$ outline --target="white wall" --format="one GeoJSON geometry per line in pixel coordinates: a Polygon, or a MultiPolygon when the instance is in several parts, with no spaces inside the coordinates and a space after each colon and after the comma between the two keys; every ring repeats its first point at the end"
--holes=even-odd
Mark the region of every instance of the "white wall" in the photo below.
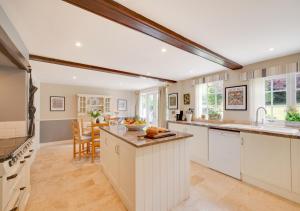
{"type": "MultiPolygon", "coordinates": [[[[240,72],[243,71],[259,69],[266,68],[277,65],[293,63],[294,62],[300,61],[300,53],[282,57],[264,61],[253,64],[247,65],[242,69],[233,71],[228,69],[229,76],[227,81],[224,81],[224,88],[227,87],[241,85],[248,85],[248,107],[247,111],[228,111],[224,110],[224,120],[251,121],[250,114],[250,103],[251,101],[249,91],[250,89],[248,81],[240,81],[240,72]]],[[[168,93],[178,93],[179,110],[184,110],[185,112],[189,108],[195,108],[195,86],[193,85],[193,81],[195,78],[187,80],[181,81],[175,84],[168,85],[168,93]],[[187,94],[185,93],[190,93],[191,97],[191,103],[189,106],[183,105],[183,94],[187,94]]],[[[171,113],[169,110],[169,118],[171,118],[171,113]]]]}
{"type": "Polygon", "coordinates": [[[119,116],[135,116],[135,95],[133,91],[113,90],[102,88],[91,87],[77,86],[54,84],[40,83],[40,116],[41,120],[54,120],[73,119],[77,119],[77,103],[76,94],[91,94],[104,95],[111,96],[111,111],[117,111],[117,98],[123,99],[127,99],[128,110],[123,112],[119,112],[119,116]],[[65,108],[66,108],[64,112],[56,112],[50,111],[50,96],[65,96],[65,108]]]}

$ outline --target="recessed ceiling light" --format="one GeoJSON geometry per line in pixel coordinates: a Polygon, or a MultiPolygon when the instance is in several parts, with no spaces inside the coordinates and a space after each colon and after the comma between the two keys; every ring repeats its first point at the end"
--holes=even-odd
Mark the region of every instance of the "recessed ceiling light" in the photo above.
{"type": "Polygon", "coordinates": [[[73,76],[72,79],[75,80],[78,78],[75,76],[73,76]]]}
{"type": "Polygon", "coordinates": [[[163,53],[167,51],[167,49],[166,48],[162,48],[161,51],[162,53],[163,51],[163,53]]]}
{"type": "Polygon", "coordinates": [[[81,47],[83,45],[79,42],[76,42],[75,45],[77,47],[81,47]]]}
{"type": "Polygon", "coordinates": [[[194,73],[194,71],[193,70],[189,70],[189,73],[194,73]]]}
{"type": "Polygon", "coordinates": [[[274,51],[276,49],[272,48],[269,48],[269,51],[274,51]]]}

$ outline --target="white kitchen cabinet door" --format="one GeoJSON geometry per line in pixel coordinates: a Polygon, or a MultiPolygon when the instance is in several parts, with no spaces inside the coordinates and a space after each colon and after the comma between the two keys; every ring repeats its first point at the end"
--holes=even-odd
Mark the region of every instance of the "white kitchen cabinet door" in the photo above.
{"type": "Polygon", "coordinates": [[[124,142],[125,141],[118,140],[118,147],[117,151],[119,155],[119,189],[121,196],[126,203],[128,208],[129,206],[129,210],[133,210],[134,195],[135,181],[135,148],[132,146],[124,142]]]}
{"type": "Polygon", "coordinates": [[[248,133],[241,133],[242,141],[242,160],[241,169],[243,177],[247,176],[264,183],[270,185],[272,185],[291,191],[291,156],[290,152],[291,148],[291,142],[289,138],[280,137],[264,135],[248,133]]]}
{"type": "Polygon", "coordinates": [[[292,165],[292,192],[299,194],[300,194],[300,140],[298,139],[293,139],[291,142],[291,149],[292,157],[291,155],[292,165]]]}
{"type": "Polygon", "coordinates": [[[112,181],[113,184],[117,186],[119,185],[119,157],[116,150],[118,141],[114,136],[108,135],[110,136],[108,140],[107,139],[108,147],[107,154],[108,152],[107,161],[107,167],[109,176],[112,181]]]}
{"type": "Polygon", "coordinates": [[[186,132],[191,134],[194,136],[190,138],[190,159],[195,162],[205,165],[207,165],[208,161],[208,128],[206,127],[197,126],[187,125],[187,129],[186,132]]]}
{"type": "Polygon", "coordinates": [[[171,130],[181,132],[186,132],[186,125],[175,123],[168,123],[168,129],[171,130]]]}
{"type": "Polygon", "coordinates": [[[107,135],[108,135],[105,131],[101,130],[100,135],[101,141],[100,145],[101,143],[101,149],[100,153],[101,163],[104,169],[104,171],[107,171],[108,165],[107,161],[108,159],[108,150],[107,135]]]}

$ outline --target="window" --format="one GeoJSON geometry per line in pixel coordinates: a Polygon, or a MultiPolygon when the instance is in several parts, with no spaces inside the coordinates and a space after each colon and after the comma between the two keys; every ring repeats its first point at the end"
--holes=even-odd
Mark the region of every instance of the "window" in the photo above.
{"type": "Polygon", "coordinates": [[[157,125],[158,123],[158,93],[157,91],[153,91],[153,92],[142,93],[140,96],[140,116],[141,118],[146,120],[150,125],[157,125]]]}
{"type": "Polygon", "coordinates": [[[296,103],[299,107],[300,103],[300,74],[297,74],[295,78],[296,78],[296,83],[295,81],[296,87],[295,85],[296,91],[296,103]]]}
{"type": "Polygon", "coordinates": [[[269,119],[284,120],[287,106],[287,85],[288,85],[286,76],[279,76],[275,77],[265,78],[265,106],[267,110],[268,117],[269,119]]]}
{"type": "Polygon", "coordinates": [[[199,105],[199,111],[200,115],[205,115],[217,113],[221,115],[222,118],[223,114],[223,81],[218,81],[209,83],[199,85],[199,105]]]}

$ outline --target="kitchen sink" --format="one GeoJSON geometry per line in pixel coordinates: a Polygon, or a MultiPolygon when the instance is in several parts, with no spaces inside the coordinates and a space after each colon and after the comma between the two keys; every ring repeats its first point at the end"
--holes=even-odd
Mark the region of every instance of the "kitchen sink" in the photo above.
{"type": "Polygon", "coordinates": [[[221,126],[232,128],[243,129],[250,129],[269,132],[276,132],[290,134],[295,134],[299,132],[299,130],[298,129],[283,127],[271,125],[254,125],[236,124],[225,124],[221,126]]]}

